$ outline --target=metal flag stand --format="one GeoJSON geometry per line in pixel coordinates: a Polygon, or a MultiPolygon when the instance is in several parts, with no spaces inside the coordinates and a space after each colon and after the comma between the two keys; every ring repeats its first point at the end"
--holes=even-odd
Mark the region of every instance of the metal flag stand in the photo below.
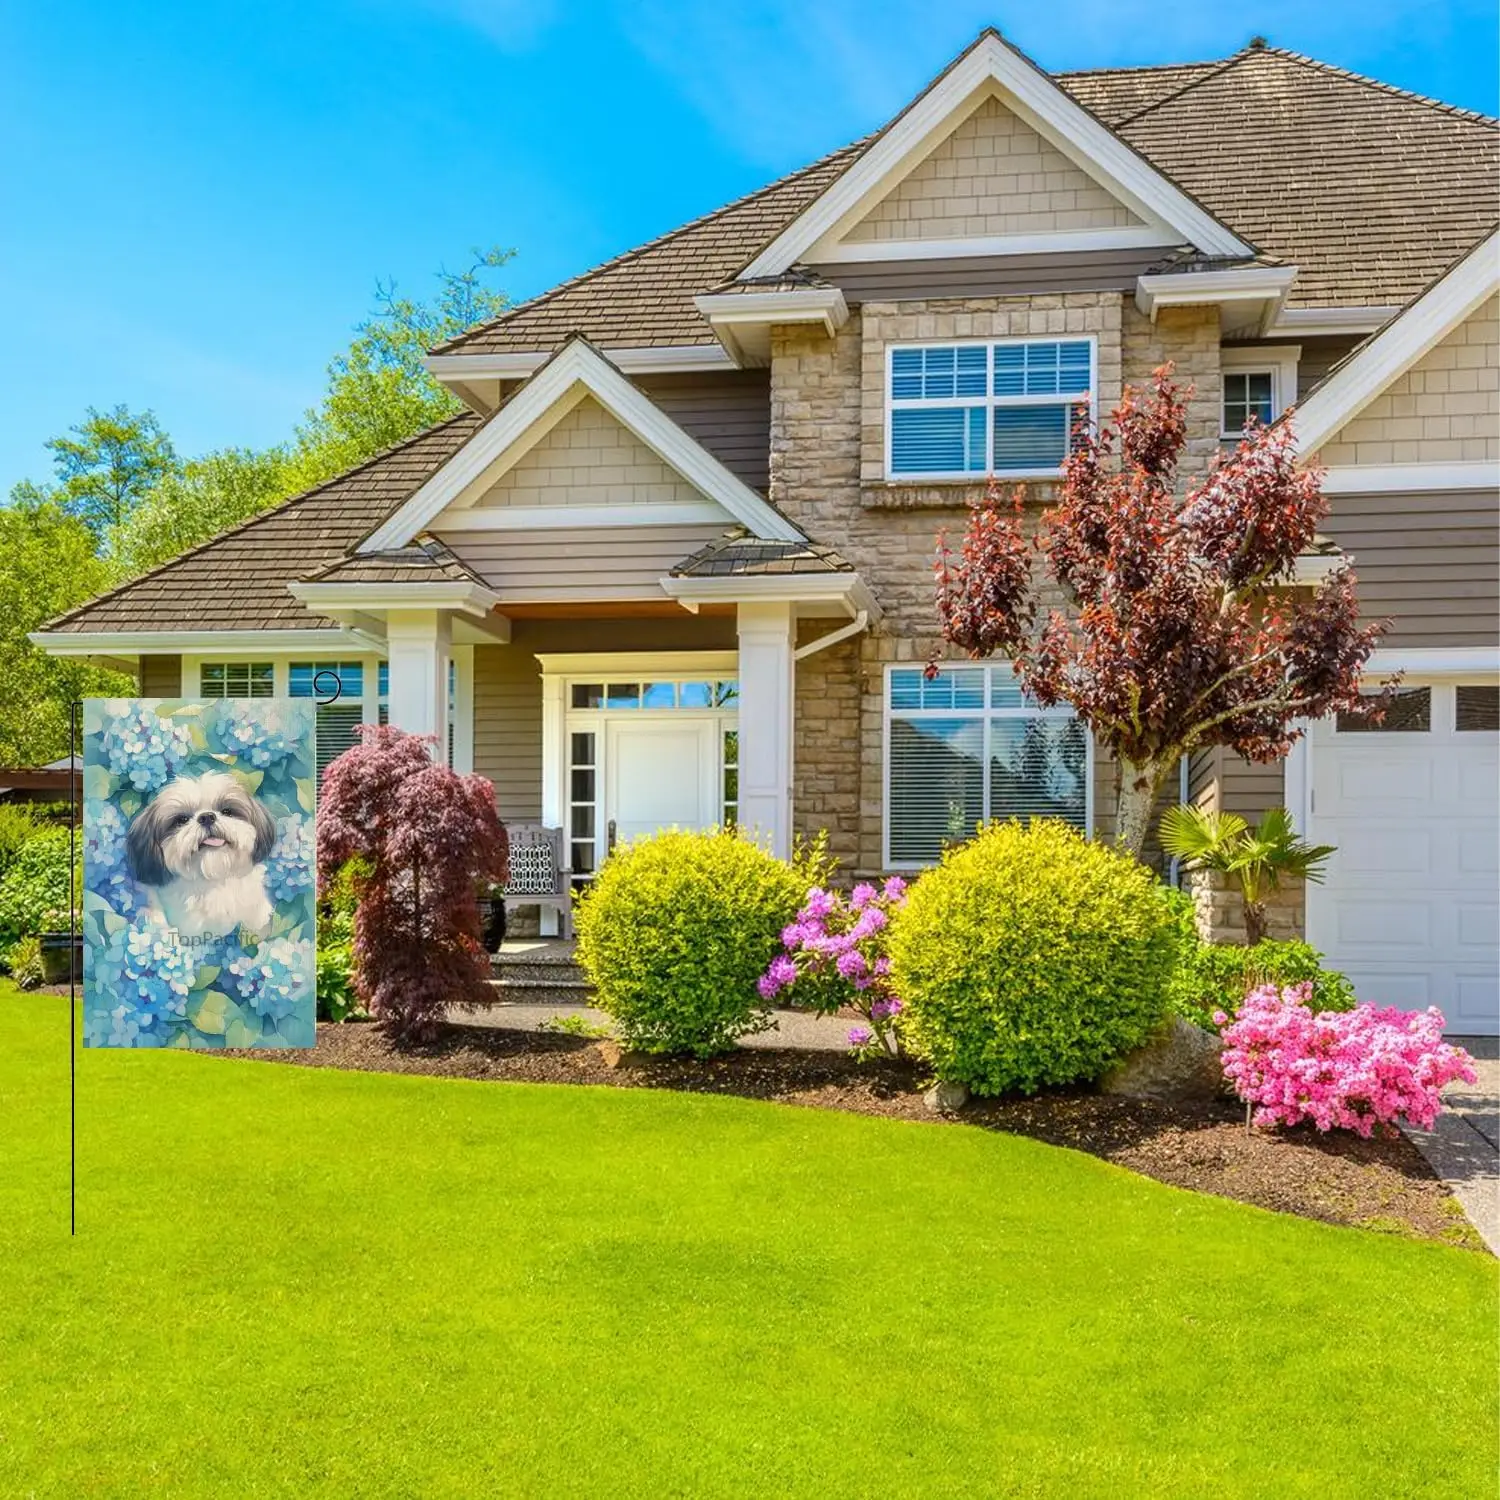
{"type": "Polygon", "coordinates": [[[68,1013],[70,1104],[70,1237],[76,1236],[76,1096],[77,1050],[75,1034],[77,1000],[78,906],[80,895],[77,889],[77,838],[81,774],[78,723],[81,700],[74,699],[69,702],[69,826],[70,846],[69,869],[69,943],[68,948],[69,1000],[68,1013]]]}

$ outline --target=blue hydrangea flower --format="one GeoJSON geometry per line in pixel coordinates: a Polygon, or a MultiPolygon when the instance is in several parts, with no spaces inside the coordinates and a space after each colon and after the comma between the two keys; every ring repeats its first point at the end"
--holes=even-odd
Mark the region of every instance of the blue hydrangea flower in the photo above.
{"type": "Polygon", "coordinates": [[[275,938],[260,944],[253,953],[243,953],[228,964],[226,972],[241,1001],[261,1016],[278,1022],[311,997],[314,966],[313,944],[304,939],[275,938]]]}
{"type": "Polygon", "coordinates": [[[103,946],[85,945],[85,976],[94,992],[116,1003],[109,1014],[114,1017],[106,1044],[139,1046],[159,1043],[174,1023],[184,1018],[188,995],[197,971],[197,961],[190,949],[178,942],[160,914],[150,910],[140,912],[130,924],[109,935],[103,946]],[[128,1033],[131,1040],[119,1040],[128,1033]]]}
{"type": "Polygon", "coordinates": [[[144,911],[148,904],[147,894],[123,866],[102,871],[86,866],[86,888],[101,897],[118,914],[128,917],[144,911]]]}
{"type": "Polygon", "coordinates": [[[83,821],[83,858],[86,868],[93,872],[106,873],[121,863],[125,848],[126,822],[119,809],[113,802],[90,798],[85,801],[83,821]]]}
{"type": "Polygon", "coordinates": [[[278,820],[276,841],[267,858],[265,866],[265,886],[272,900],[279,904],[288,902],[313,888],[315,868],[314,836],[312,821],[300,814],[292,814],[278,820]]]}
{"type": "Polygon", "coordinates": [[[296,706],[272,702],[226,700],[219,706],[214,733],[222,752],[238,756],[242,762],[262,771],[295,752],[305,729],[305,716],[296,706]]]}
{"type": "Polygon", "coordinates": [[[188,728],[180,722],[159,717],[153,709],[131,706],[117,699],[106,706],[107,723],[101,737],[101,751],[110,772],[142,793],[154,793],[178,775],[193,753],[188,728]]]}

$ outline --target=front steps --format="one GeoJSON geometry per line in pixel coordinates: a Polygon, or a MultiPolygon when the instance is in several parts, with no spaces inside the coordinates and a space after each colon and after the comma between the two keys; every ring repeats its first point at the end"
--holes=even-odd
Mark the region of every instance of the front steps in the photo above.
{"type": "Polygon", "coordinates": [[[592,1001],[592,989],[574,957],[574,943],[565,940],[541,938],[507,940],[498,953],[491,956],[492,981],[496,1002],[535,1005],[589,1005],[592,1001]]]}

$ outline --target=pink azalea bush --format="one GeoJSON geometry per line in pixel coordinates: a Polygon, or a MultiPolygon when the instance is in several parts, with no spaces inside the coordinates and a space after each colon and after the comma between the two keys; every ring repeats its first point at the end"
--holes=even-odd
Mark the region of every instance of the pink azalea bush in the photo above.
{"type": "Polygon", "coordinates": [[[1346,1012],[1315,1012],[1310,1008],[1311,983],[1281,989],[1269,984],[1251,991],[1232,1019],[1220,1010],[1213,1019],[1224,1030],[1223,1072],[1241,1099],[1255,1107],[1254,1124],[1293,1125],[1309,1119],[1321,1132],[1340,1127],[1369,1138],[1377,1123],[1393,1127],[1400,1119],[1430,1130],[1441,1110],[1441,1089],[1455,1081],[1476,1082],[1472,1058],[1462,1049],[1443,1042],[1444,1015],[1435,1007],[1417,1013],[1362,1004],[1346,1012]]]}
{"type": "Polygon", "coordinates": [[[849,894],[819,886],[811,888],[794,922],[781,931],[783,952],[775,957],[758,983],[760,997],[769,1002],[780,998],[822,1014],[832,1014],[847,1006],[857,1011],[867,1024],[855,1026],[847,1033],[851,1049],[863,1056],[899,1056],[901,1051],[896,1019],[904,1008],[891,983],[887,936],[891,916],[905,905],[907,885],[900,877],[889,877],[880,888],[870,883],[857,884],[849,894]]]}

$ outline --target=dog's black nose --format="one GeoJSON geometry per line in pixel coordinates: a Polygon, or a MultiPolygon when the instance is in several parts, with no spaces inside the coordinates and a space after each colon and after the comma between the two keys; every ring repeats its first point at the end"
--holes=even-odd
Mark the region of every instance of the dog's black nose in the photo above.
{"type": "Polygon", "coordinates": [[[199,823],[205,826],[212,826],[216,820],[216,814],[212,809],[198,813],[197,818],[199,823]]]}

